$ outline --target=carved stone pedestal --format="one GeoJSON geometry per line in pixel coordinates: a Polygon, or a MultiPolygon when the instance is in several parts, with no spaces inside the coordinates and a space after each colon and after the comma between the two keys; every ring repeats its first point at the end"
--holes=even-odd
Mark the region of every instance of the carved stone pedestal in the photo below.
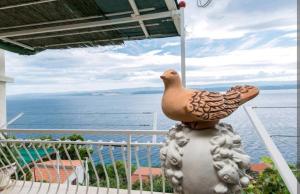
{"type": "Polygon", "coordinates": [[[249,182],[249,177],[245,174],[245,170],[249,167],[250,158],[242,149],[240,136],[235,133],[230,125],[223,123],[221,123],[216,125],[214,129],[192,130],[181,124],[177,124],[174,128],[170,129],[167,141],[165,145],[161,150],[161,159],[165,175],[173,186],[175,193],[184,194],[233,194],[241,192],[242,187],[247,186],[249,182]]]}

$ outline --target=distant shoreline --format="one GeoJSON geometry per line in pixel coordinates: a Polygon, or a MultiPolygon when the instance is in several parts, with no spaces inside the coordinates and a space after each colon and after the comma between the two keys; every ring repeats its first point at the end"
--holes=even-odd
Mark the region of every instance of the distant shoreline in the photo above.
{"type": "MultiPolygon", "coordinates": [[[[120,89],[106,90],[100,91],[102,90],[96,91],[80,92],[54,93],[38,93],[26,94],[8,95],[8,97],[17,97],[44,96],[107,96],[128,95],[134,95],[155,94],[162,94],[163,92],[163,88],[156,87],[150,87],[148,88],[144,88],[120,89]]],[[[285,85],[258,85],[261,91],[262,90],[280,90],[297,89],[297,85],[295,84],[289,84],[285,85]]],[[[188,88],[199,90],[205,90],[219,92],[227,91],[230,87],[231,86],[223,85],[221,86],[191,86],[188,88]]]]}

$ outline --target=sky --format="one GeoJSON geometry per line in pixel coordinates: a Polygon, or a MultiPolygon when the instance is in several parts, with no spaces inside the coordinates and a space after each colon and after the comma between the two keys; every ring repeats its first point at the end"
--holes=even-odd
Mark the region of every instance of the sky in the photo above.
{"type": "MultiPolygon", "coordinates": [[[[202,85],[231,83],[296,81],[297,77],[297,46],[297,0],[266,0],[262,1],[256,0],[215,0],[206,8],[197,8],[197,0],[187,0],[187,5],[185,13],[185,20],[187,37],[186,44],[187,85],[202,85]]],[[[6,51],[6,74],[16,80],[6,88],[9,95],[31,93],[46,93],[105,90],[124,88],[149,87],[162,87],[163,85],[159,77],[164,70],[172,68],[180,72],[180,37],[125,42],[125,45],[103,47],[45,51],[33,56],[23,56],[6,51]]]]}

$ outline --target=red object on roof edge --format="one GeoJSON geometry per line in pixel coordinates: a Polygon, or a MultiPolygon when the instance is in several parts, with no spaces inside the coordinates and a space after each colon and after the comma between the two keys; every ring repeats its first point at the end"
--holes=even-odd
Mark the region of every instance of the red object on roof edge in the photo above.
{"type": "Polygon", "coordinates": [[[179,5],[180,8],[185,8],[186,6],[186,2],[182,0],[183,1],[180,1],[178,5],[179,5]]]}

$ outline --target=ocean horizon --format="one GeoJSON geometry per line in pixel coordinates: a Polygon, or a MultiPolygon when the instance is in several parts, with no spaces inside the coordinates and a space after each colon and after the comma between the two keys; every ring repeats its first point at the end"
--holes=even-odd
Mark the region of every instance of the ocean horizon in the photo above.
{"type": "MultiPolygon", "coordinates": [[[[8,120],[20,113],[23,112],[23,116],[7,128],[32,129],[104,129],[111,130],[116,129],[123,130],[127,129],[134,130],[153,130],[153,113],[156,112],[158,116],[157,127],[160,130],[168,130],[176,123],[165,117],[160,107],[162,93],[146,94],[130,94],[109,95],[86,95],[81,96],[63,95],[48,95],[25,97],[27,98],[7,96],[7,104],[8,120]]],[[[262,121],[286,160],[291,163],[296,163],[296,137],[282,137],[285,136],[296,136],[297,103],[297,93],[296,89],[284,89],[282,90],[261,90],[260,94],[258,97],[246,104],[246,106],[271,107],[295,107],[293,108],[261,108],[255,110],[262,121]]],[[[256,133],[250,121],[242,107],[237,111],[222,121],[231,124],[236,131],[241,135],[243,144],[245,150],[251,157],[253,162],[258,162],[262,156],[268,155],[268,152],[256,133]]],[[[85,138],[92,140],[107,140],[122,141],[125,137],[115,137],[92,136],[86,135],[85,138]]],[[[36,136],[17,134],[17,137],[24,138],[31,138],[36,136]]],[[[139,137],[138,141],[149,141],[149,137],[139,137]]],[[[163,136],[157,139],[163,141],[163,136]]]]}

